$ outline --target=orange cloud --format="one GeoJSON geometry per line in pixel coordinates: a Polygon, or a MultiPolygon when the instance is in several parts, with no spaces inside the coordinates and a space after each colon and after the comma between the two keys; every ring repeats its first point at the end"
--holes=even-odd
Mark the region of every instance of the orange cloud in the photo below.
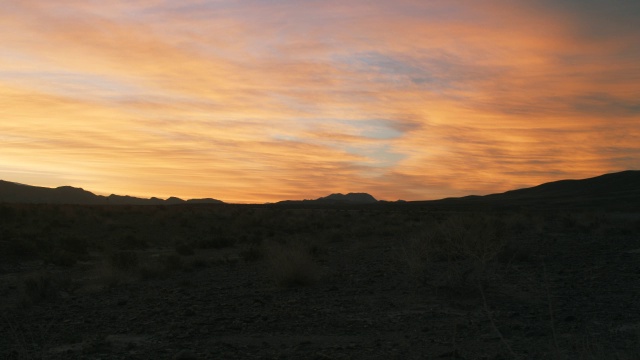
{"type": "Polygon", "coordinates": [[[21,1],[5,6],[0,14],[0,149],[0,173],[9,180],[51,186],[69,184],[97,191],[146,196],[216,197],[228,201],[256,202],[318,197],[331,192],[366,191],[380,198],[413,200],[502,191],[567,177],[576,178],[639,167],[640,79],[638,44],[640,35],[623,11],[607,10],[613,19],[597,19],[593,3],[581,9],[574,1],[549,2],[401,1],[352,1],[267,2],[259,1],[170,3],[152,0],[101,2],[66,0],[61,2],[21,1]],[[603,34],[588,27],[597,22],[603,34]]]}

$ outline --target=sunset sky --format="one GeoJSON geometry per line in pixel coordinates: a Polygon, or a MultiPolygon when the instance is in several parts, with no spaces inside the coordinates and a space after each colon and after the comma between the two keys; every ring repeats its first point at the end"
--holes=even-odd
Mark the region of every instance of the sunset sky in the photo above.
{"type": "Polygon", "coordinates": [[[128,0],[108,1],[74,0],[0,0],[0,179],[47,187],[71,185],[100,194],[193,198],[211,197],[230,202],[261,202],[315,198],[338,192],[367,192],[382,200],[414,200],[499,192],[565,178],[578,179],[640,166],[640,0],[525,0],[521,1],[329,0],[128,0]]]}

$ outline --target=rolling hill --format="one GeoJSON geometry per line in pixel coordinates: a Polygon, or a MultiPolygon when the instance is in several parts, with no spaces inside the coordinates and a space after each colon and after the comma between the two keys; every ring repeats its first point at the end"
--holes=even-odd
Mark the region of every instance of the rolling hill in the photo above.
{"type": "Polygon", "coordinates": [[[223,203],[222,201],[214,199],[198,199],[184,200],[174,197],[164,200],[155,197],[148,199],[116,195],[103,196],[94,194],[81,188],[77,188],[69,186],[63,186],[55,188],[38,187],[0,180],[0,203],[50,204],[98,205],[167,205],[193,203],[223,203]]]}
{"type": "MultiPolygon", "coordinates": [[[[451,209],[504,208],[589,208],[611,210],[640,211],[640,170],[629,170],[580,180],[563,180],[546,183],[537,186],[482,196],[471,195],[465,197],[423,201],[405,201],[389,202],[379,201],[369,194],[363,193],[333,194],[313,200],[287,200],[266,206],[291,206],[295,207],[316,206],[423,206],[431,208],[451,209]]],[[[99,205],[146,205],[181,204],[224,203],[212,198],[184,200],[174,197],[165,200],[157,198],[146,199],[120,195],[100,196],[80,188],[65,186],[51,188],[31,186],[0,180],[0,203],[33,203],[99,205]]]]}
{"type": "Polygon", "coordinates": [[[470,196],[458,198],[450,198],[438,200],[411,202],[417,204],[458,208],[463,207],[475,208],[480,207],[505,208],[517,207],[522,208],[589,208],[614,210],[612,209],[640,211],[640,171],[634,170],[629,170],[621,172],[606,174],[591,178],[576,180],[563,180],[546,183],[537,186],[482,196],[470,196]]]}

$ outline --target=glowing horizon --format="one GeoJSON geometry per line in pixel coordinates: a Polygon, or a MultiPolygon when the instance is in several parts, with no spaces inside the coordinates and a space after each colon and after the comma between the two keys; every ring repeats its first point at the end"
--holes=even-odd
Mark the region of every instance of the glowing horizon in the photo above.
{"type": "Polygon", "coordinates": [[[384,200],[425,200],[464,195],[496,193],[562,179],[579,179],[640,167],[640,29],[635,23],[640,13],[640,4],[632,1],[464,1],[304,1],[181,1],[148,0],[97,2],[66,0],[53,3],[31,0],[0,2],[0,179],[37,186],[54,187],[69,185],[97,193],[147,197],[214,198],[233,203],[260,203],[321,197],[333,193],[365,192],[384,200]]]}

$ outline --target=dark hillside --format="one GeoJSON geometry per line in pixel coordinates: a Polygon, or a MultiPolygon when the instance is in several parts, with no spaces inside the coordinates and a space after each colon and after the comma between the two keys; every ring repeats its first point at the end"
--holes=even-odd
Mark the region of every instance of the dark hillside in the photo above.
{"type": "Polygon", "coordinates": [[[509,191],[502,194],[490,195],[488,197],[517,199],[524,198],[552,198],[575,197],[631,197],[640,195],[640,171],[626,171],[622,172],[607,174],[592,178],[580,180],[564,180],[542,184],[531,188],[509,191]]]}
{"type": "Polygon", "coordinates": [[[57,204],[64,203],[87,204],[92,205],[105,203],[102,198],[80,188],[75,188],[68,186],[64,186],[56,188],[51,188],[32,186],[9,182],[0,180],[0,202],[13,203],[46,203],[57,204]]]}
{"type": "Polygon", "coordinates": [[[579,180],[564,180],[546,183],[533,187],[509,191],[502,193],[483,196],[471,196],[430,201],[411,202],[415,205],[422,205],[442,208],[461,209],[496,208],[501,209],[520,208],[543,209],[553,208],[634,211],[640,211],[640,171],[630,171],[621,172],[602,175],[597,177],[579,180]]]}
{"type": "Polygon", "coordinates": [[[320,198],[316,200],[317,202],[332,203],[362,204],[367,204],[376,203],[377,201],[372,195],[365,193],[352,193],[344,194],[338,193],[336,194],[332,194],[328,196],[320,198]]]}
{"type": "MultiPolygon", "coordinates": [[[[579,180],[564,180],[546,183],[532,187],[483,196],[470,196],[427,201],[395,202],[377,201],[371,194],[363,193],[333,194],[313,200],[287,201],[262,205],[293,208],[350,208],[375,207],[380,209],[421,207],[434,209],[449,210],[532,209],[583,209],[629,211],[640,211],[640,171],[630,170],[579,180]]],[[[175,197],[164,200],[157,198],[146,199],[127,196],[111,195],[107,197],[96,195],[83,189],[66,186],[55,188],[48,188],[24,185],[0,180],[0,203],[47,204],[108,205],[174,205],[190,203],[223,203],[215,198],[183,200],[175,197]]]]}
{"type": "MultiPolygon", "coordinates": [[[[184,200],[174,197],[164,200],[155,197],[150,199],[138,198],[129,196],[111,195],[107,197],[94,194],[81,188],[77,188],[69,186],[64,186],[56,188],[51,188],[32,186],[26,185],[0,180],[0,203],[43,204],[95,205],[172,205],[185,203],[184,200]]],[[[195,203],[222,203],[222,201],[214,199],[193,199],[186,202],[195,203]]]]}

